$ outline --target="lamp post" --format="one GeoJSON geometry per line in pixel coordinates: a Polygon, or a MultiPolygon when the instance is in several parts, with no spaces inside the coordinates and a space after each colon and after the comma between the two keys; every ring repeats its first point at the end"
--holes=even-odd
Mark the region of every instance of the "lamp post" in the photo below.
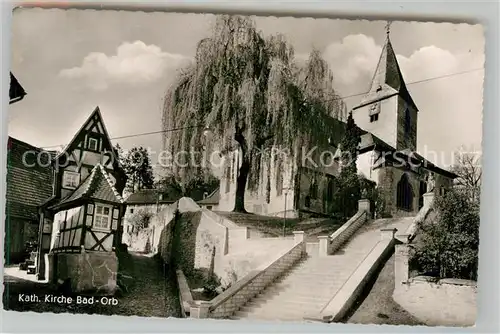
{"type": "Polygon", "coordinates": [[[283,226],[283,237],[285,237],[286,231],[286,226],[287,202],[287,198],[288,190],[290,189],[288,186],[287,188],[283,188],[284,194],[284,200],[285,198],[284,205],[284,209],[283,226]]]}

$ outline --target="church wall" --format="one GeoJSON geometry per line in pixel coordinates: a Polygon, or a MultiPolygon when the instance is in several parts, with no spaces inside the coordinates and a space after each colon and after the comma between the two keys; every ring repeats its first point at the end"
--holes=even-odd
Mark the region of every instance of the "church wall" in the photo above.
{"type": "Polygon", "coordinates": [[[314,214],[328,214],[333,212],[333,198],[329,199],[327,195],[329,180],[333,181],[336,188],[337,186],[336,177],[330,174],[322,173],[316,170],[308,169],[301,169],[299,178],[300,186],[300,195],[297,201],[297,209],[303,212],[314,214]],[[311,185],[315,177],[318,185],[317,192],[317,197],[311,196],[311,185]]]}
{"type": "Polygon", "coordinates": [[[417,135],[417,131],[418,119],[417,110],[409,105],[407,103],[401,96],[398,96],[397,119],[397,145],[393,147],[399,150],[409,149],[416,152],[417,135]],[[408,118],[409,124],[408,129],[408,133],[405,133],[406,129],[406,124],[407,118],[406,111],[407,107],[409,112],[408,118]]]}
{"type": "Polygon", "coordinates": [[[376,154],[374,151],[370,151],[363,154],[359,155],[356,162],[358,173],[364,175],[366,179],[370,180],[374,182],[378,185],[379,181],[379,169],[372,170],[373,162],[376,154]]]}
{"type": "Polygon", "coordinates": [[[435,179],[435,185],[434,192],[437,196],[438,195],[445,189],[449,189],[451,188],[453,184],[453,180],[450,178],[443,175],[440,175],[435,173],[434,175],[435,179]]]}
{"type": "Polygon", "coordinates": [[[387,166],[379,168],[379,188],[385,200],[385,212],[393,217],[404,216],[410,216],[415,215],[418,211],[420,178],[416,173],[407,171],[391,166],[387,166]],[[397,209],[397,185],[404,173],[408,175],[413,192],[412,212],[408,212],[397,209]]]}
{"type": "Polygon", "coordinates": [[[397,136],[396,128],[398,120],[397,116],[398,104],[398,97],[396,96],[380,101],[380,112],[377,121],[370,122],[370,116],[369,116],[371,104],[360,108],[353,111],[353,117],[356,124],[363,130],[370,132],[390,145],[394,147],[396,146],[396,134],[397,136]]]}

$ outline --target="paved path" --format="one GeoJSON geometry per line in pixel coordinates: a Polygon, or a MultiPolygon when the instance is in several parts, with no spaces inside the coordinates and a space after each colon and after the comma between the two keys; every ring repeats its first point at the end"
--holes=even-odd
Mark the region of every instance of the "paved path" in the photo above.
{"type": "Polygon", "coordinates": [[[382,219],[369,223],[358,230],[347,244],[333,255],[325,257],[317,257],[317,248],[309,246],[309,250],[313,250],[305,260],[294,267],[279,280],[270,286],[234,315],[236,319],[243,318],[270,320],[285,320],[302,321],[304,317],[312,317],[317,316],[342,287],[369,253],[381,239],[380,228],[396,228],[402,232],[406,230],[414,218],[400,218],[398,219],[382,219]]]}
{"type": "Polygon", "coordinates": [[[174,281],[165,280],[163,269],[153,258],[132,253],[131,261],[132,265],[130,272],[134,279],[134,283],[130,290],[118,299],[118,305],[91,305],[93,306],[51,304],[43,302],[43,295],[48,294],[58,294],[46,284],[42,284],[11,275],[4,275],[5,291],[3,297],[4,307],[9,310],[63,313],[81,313],[111,315],[158,317],[180,316],[180,310],[177,289],[174,281]],[[39,295],[42,301],[38,303],[23,303],[19,301],[19,294],[33,294],[39,295]]]}

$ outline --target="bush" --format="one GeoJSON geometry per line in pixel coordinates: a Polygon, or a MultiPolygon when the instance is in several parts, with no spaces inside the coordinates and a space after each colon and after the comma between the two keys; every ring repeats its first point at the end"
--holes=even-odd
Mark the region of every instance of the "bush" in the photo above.
{"type": "Polygon", "coordinates": [[[464,193],[452,190],[441,197],[437,197],[433,207],[437,214],[435,221],[422,221],[418,227],[418,241],[410,254],[410,266],[414,268],[421,273],[440,278],[457,278],[477,280],[479,236],[479,203],[472,200],[464,193]]]}
{"type": "Polygon", "coordinates": [[[128,218],[128,223],[132,225],[133,226],[133,230],[132,234],[136,235],[142,230],[149,227],[149,225],[150,221],[154,214],[144,209],[140,209],[137,211],[128,218]]]}

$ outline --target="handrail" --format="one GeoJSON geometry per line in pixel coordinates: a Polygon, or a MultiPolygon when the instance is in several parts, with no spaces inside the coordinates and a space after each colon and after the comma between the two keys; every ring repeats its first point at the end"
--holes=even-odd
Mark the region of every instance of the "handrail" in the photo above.
{"type": "Polygon", "coordinates": [[[337,237],[349,227],[356,221],[364,214],[366,214],[366,211],[363,210],[363,211],[360,210],[352,217],[345,223],[343,225],[330,235],[330,239],[333,239],[337,237]]]}

